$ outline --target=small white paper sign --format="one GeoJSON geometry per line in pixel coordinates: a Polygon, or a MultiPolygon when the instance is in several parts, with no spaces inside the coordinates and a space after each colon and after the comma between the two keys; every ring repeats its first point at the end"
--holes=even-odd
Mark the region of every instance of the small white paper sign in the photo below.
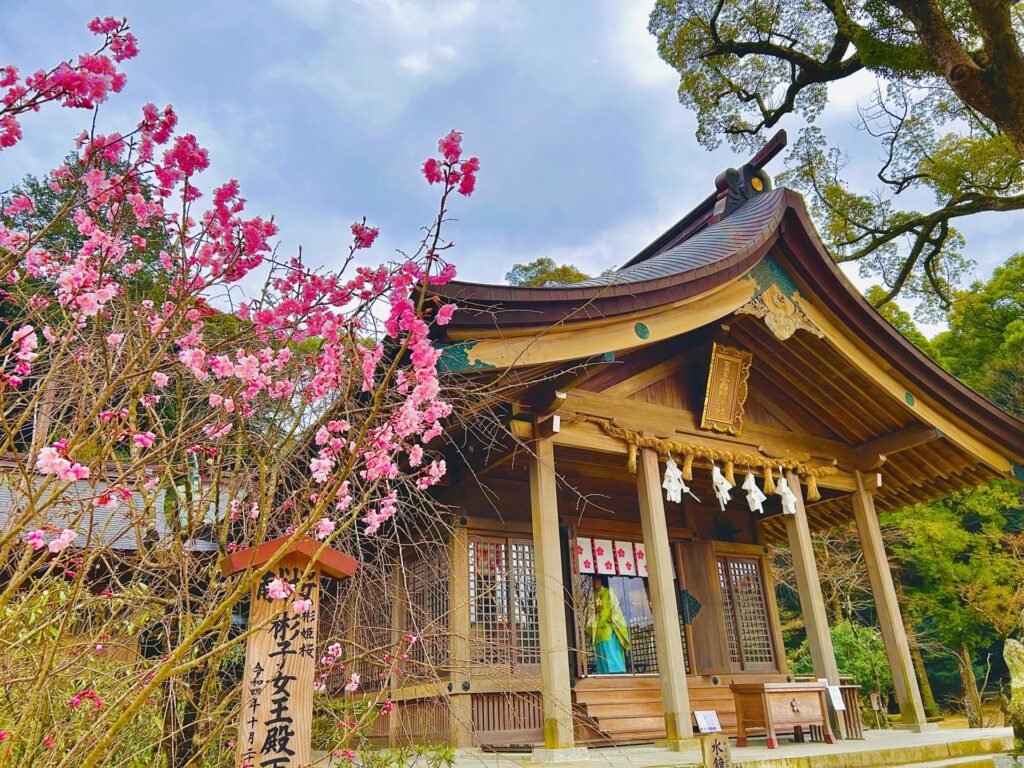
{"type": "Polygon", "coordinates": [[[713,711],[694,711],[694,715],[700,733],[713,733],[722,731],[717,712],[713,711]]]}
{"type": "Polygon", "coordinates": [[[846,706],[844,700],[843,700],[840,686],[830,686],[828,688],[829,693],[833,707],[837,711],[846,711],[846,706]]]}

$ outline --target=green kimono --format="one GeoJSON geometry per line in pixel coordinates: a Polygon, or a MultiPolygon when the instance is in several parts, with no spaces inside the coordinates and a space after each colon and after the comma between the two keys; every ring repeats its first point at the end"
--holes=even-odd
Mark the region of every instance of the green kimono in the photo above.
{"type": "Polygon", "coordinates": [[[587,630],[595,649],[596,670],[598,674],[607,674],[624,673],[626,669],[624,652],[629,649],[628,628],[616,595],[606,587],[599,587],[593,593],[594,609],[587,622],[587,630]]]}

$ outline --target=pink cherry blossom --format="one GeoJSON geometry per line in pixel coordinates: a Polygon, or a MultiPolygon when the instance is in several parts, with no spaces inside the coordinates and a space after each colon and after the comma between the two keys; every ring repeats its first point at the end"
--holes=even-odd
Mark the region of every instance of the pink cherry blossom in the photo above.
{"type": "Polygon", "coordinates": [[[158,371],[154,371],[152,375],[152,380],[155,386],[160,387],[166,387],[169,381],[168,375],[162,372],[158,371]]]}
{"type": "Polygon", "coordinates": [[[31,548],[37,551],[46,548],[45,533],[42,529],[37,529],[30,532],[26,535],[26,541],[31,548]]]}
{"type": "Polygon", "coordinates": [[[453,303],[449,303],[442,306],[439,310],[436,317],[435,322],[439,325],[443,326],[448,324],[457,308],[457,305],[453,303]]]}
{"type": "Polygon", "coordinates": [[[434,158],[429,158],[423,163],[422,171],[429,184],[440,183],[444,178],[442,167],[438,160],[434,158]]]}
{"type": "Polygon", "coordinates": [[[350,693],[354,692],[359,688],[361,677],[359,673],[353,672],[350,676],[344,687],[345,691],[350,693]]]}
{"type": "Polygon", "coordinates": [[[458,161],[462,151],[461,147],[462,135],[459,131],[452,130],[449,134],[441,138],[438,143],[438,148],[448,162],[454,162],[458,161]]]}
{"type": "Polygon", "coordinates": [[[8,216],[13,216],[22,212],[34,212],[35,208],[34,204],[31,199],[23,195],[15,195],[9,204],[3,208],[3,213],[8,216]]]}
{"type": "Polygon", "coordinates": [[[48,550],[52,553],[56,554],[61,552],[68,548],[74,541],[77,535],[73,529],[64,529],[58,536],[58,537],[49,543],[48,550]]]}
{"type": "Polygon", "coordinates": [[[99,709],[103,707],[103,703],[96,691],[92,689],[85,689],[73,695],[69,702],[68,706],[73,709],[78,708],[84,700],[91,700],[94,709],[99,709]]]}
{"type": "Polygon", "coordinates": [[[379,233],[379,229],[366,226],[365,221],[362,223],[352,223],[351,230],[355,240],[355,249],[361,249],[370,248],[373,244],[379,233]]]}
{"type": "Polygon", "coordinates": [[[335,525],[334,521],[326,517],[321,517],[314,526],[313,531],[316,538],[322,541],[330,536],[335,529],[335,525]]]}
{"type": "Polygon", "coordinates": [[[313,601],[308,598],[303,599],[298,599],[292,602],[292,610],[296,613],[302,614],[308,612],[312,609],[313,601]]]}
{"type": "Polygon", "coordinates": [[[176,139],[172,148],[164,154],[164,166],[175,168],[185,177],[189,177],[206,169],[210,163],[207,151],[200,147],[195,136],[191,134],[186,134],[176,139]]]}
{"type": "Polygon", "coordinates": [[[286,599],[294,593],[295,587],[288,582],[280,578],[275,578],[266,585],[266,594],[271,600],[282,599],[286,599]]]}

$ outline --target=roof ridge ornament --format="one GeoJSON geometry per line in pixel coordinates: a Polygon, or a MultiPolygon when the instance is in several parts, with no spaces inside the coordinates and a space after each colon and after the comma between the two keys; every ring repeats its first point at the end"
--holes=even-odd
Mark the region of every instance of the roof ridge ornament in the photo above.
{"type": "Polygon", "coordinates": [[[728,168],[716,178],[716,197],[712,213],[707,222],[712,224],[728,216],[749,200],[772,189],[772,180],[763,167],[787,146],[787,136],[785,130],[780,130],[746,163],[740,169],[728,168]]]}

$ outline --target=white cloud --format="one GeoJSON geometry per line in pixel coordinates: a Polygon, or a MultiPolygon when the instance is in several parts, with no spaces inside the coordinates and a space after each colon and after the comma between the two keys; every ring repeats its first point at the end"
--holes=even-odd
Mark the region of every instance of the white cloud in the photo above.
{"type": "Polygon", "coordinates": [[[456,58],[456,52],[453,47],[446,45],[440,45],[432,48],[413,51],[399,58],[397,62],[400,68],[415,76],[430,74],[438,69],[439,64],[452,61],[456,58]]]}
{"type": "Polygon", "coordinates": [[[454,2],[416,2],[412,0],[357,0],[358,4],[370,10],[376,17],[385,19],[389,27],[400,37],[423,40],[439,32],[463,26],[474,20],[478,10],[478,3],[474,0],[458,0],[454,2]]]}
{"type": "Polygon", "coordinates": [[[678,75],[674,69],[661,59],[657,50],[657,40],[647,30],[649,16],[653,4],[648,0],[630,0],[615,6],[618,13],[613,16],[612,22],[613,26],[611,38],[609,42],[609,52],[618,62],[623,71],[630,77],[635,84],[644,87],[654,87],[677,83],[678,75]]]}
{"type": "Polygon", "coordinates": [[[620,267],[679,219],[686,209],[680,199],[661,205],[658,210],[613,225],[582,242],[527,249],[514,249],[498,243],[491,248],[466,248],[459,263],[460,279],[499,282],[514,263],[528,263],[540,258],[550,258],[558,264],[571,264],[587,274],[597,275],[608,269],[620,267]]]}
{"type": "Polygon", "coordinates": [[[874,73],[867,69],[862,69],[852,75],[844,78],[839,82],[831,84],[828,89],[829,107],[842,113],[848,113],[856,117],[858,106],[863,107],[868,105],[879,84],[879,79],[874,73]]]}
{"type": "Polygon", "coordinates": [[[310,37],[308,47],[298,56],[278,57],[267,65],[267,77],[308,88],[321,95],[343,114],[359,114],[360,119],[381,125],[389,123],[418,94],[439,80],[450,81],[474,65],[476,59],[464,50],[481,37],[481,27],[493,21],[492,15],[481,12],[477,0],[458,0],[451,2],[424,0],[350,0],[341,14],[340,3],[329,0],[303,0],[307,7],[295,13],[305,20],[325,14],[330,16],[329,22],[318,24],[318,34],[310,37]]]}
{"type": "Polygon", "coordinates": [[[311,28],[322,28],[331,21],[332,0],[277,0],[276,5],[297,18],[311,28]]]}

